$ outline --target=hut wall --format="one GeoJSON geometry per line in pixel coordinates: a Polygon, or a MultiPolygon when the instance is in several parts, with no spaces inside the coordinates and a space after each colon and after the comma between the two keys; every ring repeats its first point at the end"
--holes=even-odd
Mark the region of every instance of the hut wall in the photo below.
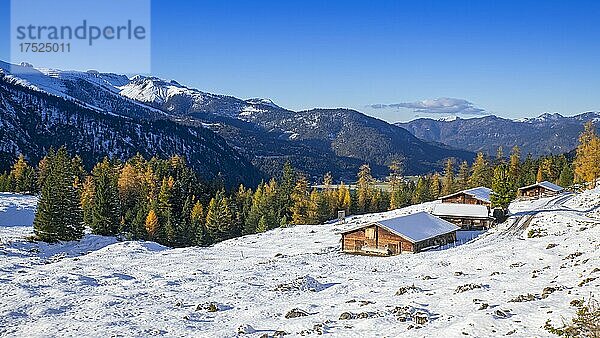
{"type": "Polygon", "coordinates": [[[402,252],[413,252],[413,244],[405,239],[378,226],[379,236],[378,247],[383,248],[387,248],[390,252],[390,254],[398,254],[402,252]]]}
{"type": "Polygon", "coordinates": [[[547,189],[543,187],[537,186],[535,187],[534,187],[519,191],[521,196],[526,197],[535,197],[548,196],[552,196],[556,195],[556,192],[547,189]]]}
{"type": "Polygon", "coordinates": [[[415,252],[419,252],[426,248],[443,245],[455,242],[456,240],[456,232],[452,232],[422,241],[415,244],[415,252]]]}
{"type": "Polygon", "coordinates": [[[460,227],[464,230],[475,229],[482,229],[491,227],[492,223],[492,220],[488,218],[475,218],[471,217],[449,216],[437,216],[460,227]]]}
{"type": "Polygon", "coordinates": [[[357,252],[368,253],[370,252],[364,248],[376,249],[391,255],[399,254],[403,252],[413,252],[413,244],[407,240],[376,225],[371,226],[359,229],[343,234],[343,251],[350,252],[357,252]],[[375,236],[370,236],[372,234],[375,236]]]}
{"type": "Polygon", "coordinates": [[[367,229],[371,228],[375,229],[375,225],[371,227],[358,229],[347,233],[343,234],[343,251],[360,251],[364,245],[371,246],[376,246],[376,238],[371,239],[366,237],[366,233],[367,229]]]}

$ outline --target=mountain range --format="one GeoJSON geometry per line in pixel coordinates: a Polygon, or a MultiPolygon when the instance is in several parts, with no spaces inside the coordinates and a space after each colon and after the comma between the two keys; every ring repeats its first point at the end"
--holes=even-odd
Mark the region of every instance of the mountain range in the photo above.
{"type": "Polygon", "coordinates": [[[0,170],[6,170],[17,154],[22,153],[35,164],[51,146],[66,145],[74,153],[79,154],[87,165],[91,165],[106,155],[125,159],[139,153],[147,157],[182,154],[206,180],[221,178],[228,185],[242,183],[253,185],[261,180],[278,174],[286,161],[315,180],[331,170],[336,180],[354,181],[360,164],[369,163],[375,177],[384,177],[392,160],[402,160],[406,174],[421,174],[441,169],[444,160],[449,157],[470,161],[479,150],[493,155],[500,145],[508,149],[517,144],[524,154],[530,153],[535,156],[573,151],[585,121],[600,121],[600,113],[593,112],[567,117],[557,114],[544,114],[536,118],[513,120],[493,116],[465,119],[418,119],[405,123],[391,124],[350,109],[317,109],[294,111],[279,106],[270,100],[261,98],[244,99],[204,92],[172,81],[149,76],[129,76],[92,71],[82,72],[39,68],[26,64],[16,65],[0,62],[0,170]]]}
{"type": "MultiPolygon", "coordinates": [[[[506,152],[515,145],[520,146],[522,154],[531,154],[536,157],[544,155],[566,153],[576,148],[579,135],[583,129],[583,125],[589,121],[600,122],[600,112],[587,112],[570,117],[555,113],[546,113],[534,118],[527,118],[515,120],[498,117],[493,115],[468,119],[456,118],[450,119],[446,118],[440,119],[421,118],[408,122],[395,123],[396,125],[404,128],[420,139],[433,142],[440,142],[455,147],[475,152],[482,151],[493,156],[501,145],[506,152]]],[[[600,123],[595,123],[596,127],[600,129],[600,123]]]]}
{"type": "Polygon", "coordinates": [[[386,176],[388,164],[394,159],[403,160],[406,173],[417,174],[439,169],[447,156],[470,161],[474,153],[433,142],[423,141],[402,128],[349,109],[316,109],[297,112],[280,107],[269,100],[259,98],[244,100],[229,96],[207,93],[155,77],[118,75],[91,71],[83,72],[36,68],[27,64],[17,66],[0,62],[0,156],[6,159],[4,166],[20,152],[33,161],[38,160],[50,146],[67,145],[70,150],[81,155],[85,163],[91,164],[106,155],[124,159],[138,152],[145,156],[181,154],[208,180],[220,176],[231,184],[240,183],[255,184],[258,180],[278,173],[284,162],[288,162],[315,179],[330,170],[337,179],[353,180],[361,163],[370,163],[376,176],[386,176]]]}

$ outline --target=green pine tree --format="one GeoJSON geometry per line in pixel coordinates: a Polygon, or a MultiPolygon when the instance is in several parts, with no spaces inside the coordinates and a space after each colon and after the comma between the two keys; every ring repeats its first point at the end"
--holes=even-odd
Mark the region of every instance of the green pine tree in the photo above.
{"type": "Polygon", "coordinates": [[[430,193],[430,180],[426,177],[419,177],[414,193],[412,200],[414,204],[417,204],[429,201],[431,200],[430,193]]]}
{"type": "Polygon", "coordinates": [[[268,226],[267,221],[265,216],[261,216],[258,223],[257,230],[256,229],[257,233],[267,232],[266,231],[268,230],[268,226]]]}
{"type": "Polygon", "coordinates": [[[558,184],[562,187],[568,187],[572,185],[573,183],[574,177],[574,173],[572,169],[571,165],[565,162],[560,173],[558,184]]]}
{"type": "Polygon", "coordinates": [[[191,212],[190,217],[192,224],[193,229],[195,229],[195,244],[202,246],[210,244],[210,239],[206,233],[205,222],[205,217],[203,205],[197,200],[193,207],[191,212]]]}
{"type": "Polygon", "coordinates": [[[213,241],[221,241],[232,237],[231,234],[231,228],[233,221],[233,216],[230,209],[228,200],[225,196],[223,191],[221,189],[211,200],[208,207],[206,219],[206,227],[208,234],[213,241]]]}
{"type": "Polygon", "coordinates": [[[65,147],[61,147],[56,154],[50,152],[46,159],[47,163],[46,174],[34,221],[34,232],[37,238],[43,241],[49,242],[77,240],[83,237],[84,229],[82,211],[80,205],[80,198],[79,193],[74,185],[75,175],[65,147]]]}
{"type": "Polygon", "coordinates": [[[496,167],[494,171],[494,175],[492,181],[492,193],[490,198],[492,203],[492,206],[502,208],[503,210],[507,210],[509,205],[516,196],[516,188],[513,180],[510,175],[509,167],[505,164],[501,164],[496,167]]]}
{"type": "Polygon", "coordinates": [[[284,165],[281,177],[279,181],[278,187],[276,193],[277,208],[276,213],[278,218],[280,219],[284,217],[288,220],[292,219],[292,214],[291,210],[293,206],[294,202],[292,196],[296,184],[297,176],[296,172],[288,160],[284,165]]]}
{"type": "Polygon", "coordinates": [[[184,247],[191,246],[194,242],[196,234],[193,223],[191,218],[192,214],[193,202],[193,196],[187,196],[184,203],[182,211],[178,220],[177,221],[174,235],[172,245],[175,247],[184,247]]]}
{"type": "Polygon", "coordinates": [[[117,186],[117,178],[107,158],[106,158],[92,170],[94,190],[93,197],[91,203],[91,228],[93,233],[98,235],[111,236],[118,234],[119,230],[120,214],[119,196],[117,186]]]}
{"type": "Polygon", "coordinates": [[[157,214],[159,222],[159,226],[154,237],[154,240],[165,245],[172,245],[175,234],[173,212],[171,200],[172,196],[172,190],[174,183],[174,177],[164,177],[161,184],[160,190],[157,197],[157,214]]]}
{"type": "Polygon", "coordinates": [[[461,190],[468,189],[469,185],[470,169],[468,164],[467,161],[463,161],[460,165],[456,183],[457,183],[457,190],[461,190]]]}

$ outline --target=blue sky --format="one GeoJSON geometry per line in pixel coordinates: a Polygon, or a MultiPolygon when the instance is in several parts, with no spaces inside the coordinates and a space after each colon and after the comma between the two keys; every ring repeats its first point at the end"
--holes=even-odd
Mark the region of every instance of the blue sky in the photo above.
{"type": "MultiPolygon", "coordinates": [[[[152,2],[152,73],[202,90],[244,98],[266,97],[285,107],[297,110],[315,107],[350,107],[390,121],[407,120],[420,116],[441,117],[455,112],[465,117],[491,113],[506,117],[534,116],[544,112],[558,112],[568,115],[599,109],[600,69],[600,1],[333,1],[157,1],[152,2]]],[[[0,40],[0,59],[8,60],[8,0],[0,0],[0,31],[5,32],[0,40]]]]}

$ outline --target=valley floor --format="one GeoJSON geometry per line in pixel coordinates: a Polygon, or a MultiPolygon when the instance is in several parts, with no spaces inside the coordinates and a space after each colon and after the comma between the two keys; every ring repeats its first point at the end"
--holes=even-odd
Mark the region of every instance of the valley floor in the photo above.
{"type": "Polygon", "coordinates": [[[548,318],[557,326],[562,318],[572,318],[576,309],[568,304],[575,299],[597,297],[600,284],[600,189],[572,196],[513,203],[508,221],[464,244],[442,250],[388,257],[349,256],[340,252],[340,231],[374,220],[431,209],[433,204],[429,203],[384,213],[352,217],[345,224],[303,225],[230,240],[207,248],[169,249],[151,242],[118,242],[113,238],[88,235],[81,241],[52,245],[27,242],[24,238],[33,232],[31,226],[11,226],[1,221],[21,212],[26,216],[35,204],[29,196],[7,202],[7,194],[0,197],[0,246],[0,335],[16,337],[55,336],[135,336],[256,337],[282,330],[293,336],[322,333],[336,337],[491,337],[509,335],[513,337],[544,337],[550,334],[542,328],[548,318]],[[297,307],[304,316],[286,319],[286,314],[297,307]]]}

